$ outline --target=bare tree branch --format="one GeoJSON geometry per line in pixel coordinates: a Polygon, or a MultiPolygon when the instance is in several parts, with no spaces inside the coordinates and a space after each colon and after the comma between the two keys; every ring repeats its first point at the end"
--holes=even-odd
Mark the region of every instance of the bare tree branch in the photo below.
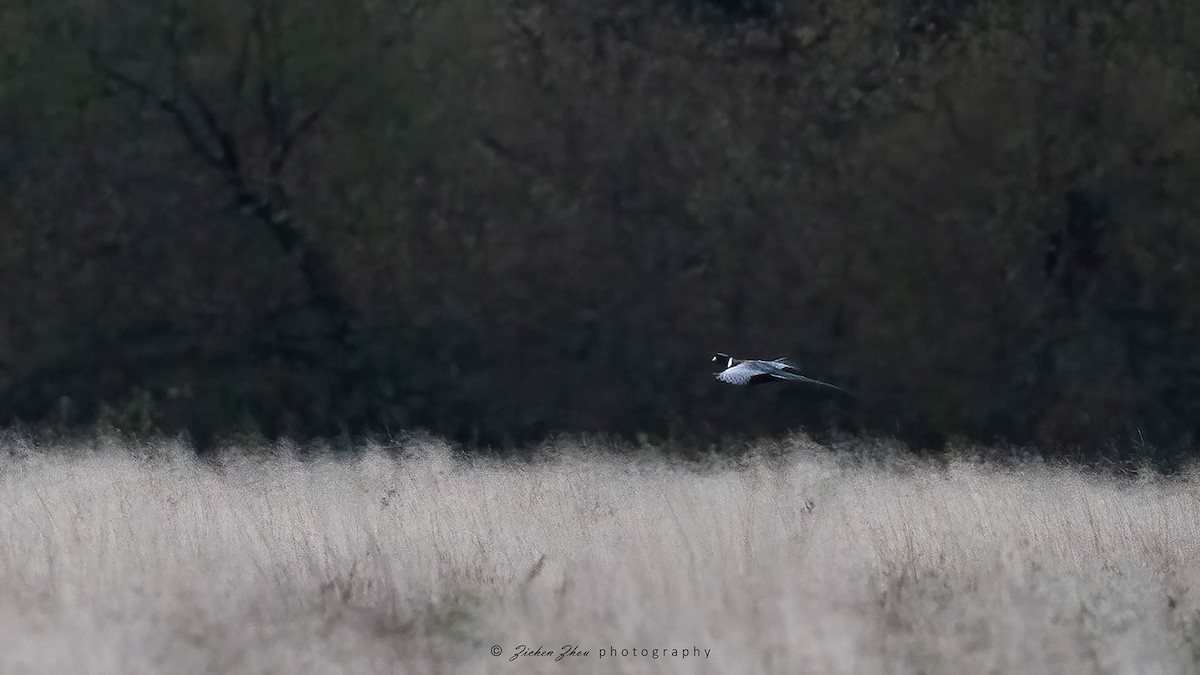
{"type": "Polygon", "coordinates": [[[290,112],[284,91],[282,58],[272,37],[273,33],[269,28],[266,13],[261,7],[255,11],[250,20],[250,27],[258,41],[260,53],[259,77],[258,86],[260,113],[264,121],[272,146],[278,147],[286,136],[290,121],[290,112]]]}
{"type": "Polygon", "coordinates": [[[178,33],[181,14],[177,2],[172,2],[165,31],[167,44],[171,60],[172,86],[183,90],[191,104],[196,108],[207,131],[215,140],[219,148],[219,157],[222,171],[230,181],[240,182],[241,159],[233,133],[220,123],[217,115],[199,91],[188,70],[178,33]]]}
{"type": "Polygon", "coordinates": [[[159,92],[150,85],[135,78],[117,69],[106,62],[95,49],[89,49],[89,57],[93,66],[121,88],[151,102],[168,115],[176,125],[188,143],[201,159],[218,170],[223,170],[223,163],[219,155],[208,146],[190,118],[177,99],[159,92]]]}
{"type": "Polygon", "coordinates": [[[252,25],[248,22],[242,34],[237,54],[230,72],[229,81],[230,89],[236,99],[240,99],[246,82],[249,63],[252,32],[252,25]]]}
{"type": "Polygon", "coordinates": [[[534,162],[522,156],[488,132],[478,132],[477,137],[478,143],[490,154],[532,173],[538,177],[549,180],[554,183],[558,183],[552,172],[548,171],[534,162]]]}
{"type": "Polygon", "coordinates": [[[341,92],[351,79],[351,74],[347,73],[331,86],[310,112],[299,121],[294,128],[287,132],[280,144],[276,147],[271,160],[271,169],[272,175],[277,175],[281,170],[284,163],[298,142],[321,118],[324,114],[336,101],[341,92]]]}

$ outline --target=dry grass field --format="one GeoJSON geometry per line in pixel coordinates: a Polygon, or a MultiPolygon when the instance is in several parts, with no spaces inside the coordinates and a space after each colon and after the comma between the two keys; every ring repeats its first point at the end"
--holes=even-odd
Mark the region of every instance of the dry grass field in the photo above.
{"type": "Polygon", "coordinates": [[[549,444],[538,461],[459,460],[439,441],[416,439],[342,458],[296,459],[285,449],[257,458],[202,465],[176,445],[125,446],[114,442],[44,451],[10,439],[0,457],[0,671],[67,673],[421,673],[425,672],[1186,673],[1200,669],[1200,477],[1119,479],[1068,468],[854,460],[855,452],[828,453],[801,439],[762,447],[753,459],[701,466],[635,453],[615,454],[596,441],[549,444]],[[576,645],[574,654],[557,659],[564,645],[576,645]],[[520,644],[535,652],[512,659],[520,644]]]}

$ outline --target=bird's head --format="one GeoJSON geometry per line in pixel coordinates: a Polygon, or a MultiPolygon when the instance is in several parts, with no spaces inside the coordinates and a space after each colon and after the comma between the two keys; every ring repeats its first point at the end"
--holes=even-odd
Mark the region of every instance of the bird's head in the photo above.
{"type": "Polygon", "coordinates": [[[723,368],[728,368],[734,366],[735,359],[728,354],[718,353],[712,357],[712,363],[718,364],[723,368]]]}

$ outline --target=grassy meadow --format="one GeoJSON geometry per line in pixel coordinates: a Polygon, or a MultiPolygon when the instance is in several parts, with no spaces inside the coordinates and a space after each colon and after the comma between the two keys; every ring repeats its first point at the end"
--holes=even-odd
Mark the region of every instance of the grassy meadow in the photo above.
{"type": "Polygon", "coordinates": [[[882,446],[827,451],[802,438],[758,446],[746,459],[687,463],[580,439],[551,443],[523,460],[462,459],[437,440],[415,438],[344,457],[302,458],[285,447],[204,464],[176,443],[133,445],[113,441],[44,450],[10,438],[0,456],[0,672],[68,673],[802,672],[807,673],[1189,673],[1200,667],[1200,474],[1122,478],[1038,463],[1004,466],[967,460],[939,464],[897,459],[882,446]]]}

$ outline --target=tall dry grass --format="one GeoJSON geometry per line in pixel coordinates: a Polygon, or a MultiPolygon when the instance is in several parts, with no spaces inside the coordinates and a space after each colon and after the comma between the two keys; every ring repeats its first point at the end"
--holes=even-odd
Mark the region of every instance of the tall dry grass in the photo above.
{"type": "Polygon", "coordinates": [[[107,444],[44,451],[9,440],[0,463],[0,672],[126,673],[263,672],[600,672],[1029,673],[1050,672],[1195,673],[1200,659],[1200,483],[1191,477],[1118,480],[1062,467],[862,462],[822,451],[801,440],[763,448],[758,459],[707,467],[612,452],[584,441],[548,446],[534,462],[459,461],[438,441],[416,440],[350,457],[303,461],[278,450],[272,457],[201,465],[181,447],[107,444]],[[511,658],[518,644],[557,653],[569,643],[588,656],[511,658]]]}

